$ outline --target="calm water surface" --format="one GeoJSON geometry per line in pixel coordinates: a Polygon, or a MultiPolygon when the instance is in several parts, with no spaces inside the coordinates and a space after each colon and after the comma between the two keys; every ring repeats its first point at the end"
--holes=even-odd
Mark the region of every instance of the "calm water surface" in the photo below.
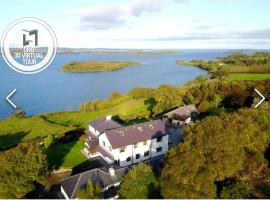
{"type": "Polygon", "coordinates": [[[164,55],[117,55],[85,54],[57,55],[53,63],[46,69],[38,74],[30,75],[26,75],[15,72],[6,65],[2,57],[0,55],[0,120],[10,115],[15,110],[5,101],[5,97],[14,89],[18,89],[16,93],[12,98],[16,105],[26,111],[27,115],[31,115],[39,113],[68,110],[73,110],[78,108],[80,103],[98,98],[106,98],[114,91],[125,93],[136,86],[145,87],[157,87],[162,84],[181,85],[194,78],[200,75],[206,75],[205,71],[198,68],[181,66],[176,65],[175,61],[179,59],[185,60],[198,59],[212,59],[216,57],[228,55],[230,51],[222,50],[184,50],[176,54],[164,55]],[[63,73],[58,70],[63,64],[73,61],[83,61],[85,60],[124,61],[135,61],[145,63],[141,66],[128,67],[122,70],[109,72],[91,73],[63,73]]]}

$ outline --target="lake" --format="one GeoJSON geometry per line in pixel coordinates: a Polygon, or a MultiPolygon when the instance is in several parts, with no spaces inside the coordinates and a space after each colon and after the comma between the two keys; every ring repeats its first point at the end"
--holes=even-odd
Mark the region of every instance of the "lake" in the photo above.
{"type": "Polygon", "coordinates": [[[80,103],[99,98],[106,98],[114,91],[125,93],[136,86],[145,87],[157,87],[162,84],[168,84],[176,86],[181,85],[193,79],[198,76],[208,74],[203,70],[195,67],[179,66],[174,61],[179,60],[204,59],[208,60],[216,57],[229,55],[229,50],[183,50],[175,54],[159,55],[142,55],[120,54],[76,54],[56,55],[54,62],[46,69],[38,74],[28,75],[17,73],[8,67],[0,55],[0,120],[7,117],[15,110],[4,99],[13,89],[17,89],[16,94],[12,97],[12,101],[29,115],[40,113],[78,109],[80,103]],[[58,70],[64,64],[73,61],[83,61],[86,60],[119,61],[131,61],[142,62],[144,65],[129,67],[116,71],[93,73],[65,73],[58,70]]]}

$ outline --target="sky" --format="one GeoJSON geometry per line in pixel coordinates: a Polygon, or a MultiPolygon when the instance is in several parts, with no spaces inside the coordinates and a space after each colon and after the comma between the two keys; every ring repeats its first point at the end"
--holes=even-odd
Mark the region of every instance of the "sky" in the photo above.
{"type": "Polygon", "coordinates": [[[86,48],[114,48],[137,49],[270,49],[270,0],[38,0],[1,0],[0,25],[0,35],[10,23],[19,18],[26,17],[35,17],[46,21],[54,31],[57,37],[59,47],[86,48]]]}

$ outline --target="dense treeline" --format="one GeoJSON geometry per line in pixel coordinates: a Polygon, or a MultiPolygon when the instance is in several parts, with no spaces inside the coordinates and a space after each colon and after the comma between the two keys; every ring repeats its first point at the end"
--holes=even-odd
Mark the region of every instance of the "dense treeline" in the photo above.
{"type": "Polygon", "coordinates": [[[134,113],[131,115],[123,117],[124,120],[128,120],[145,117],[146,118],[158,115],[185,104],[195,104],[200,112],[208,114],[210,113],[215,114],[227,109],[231,109],[234,110],[243,107],[251,107],[254,102],[254,99],[258,96],[254,89],[256,88],[268,98],[270,97],[270,80],[244,82],[240,81],[230,82],[213,80],[208,82],[206,78],[200,78],[182,87],[175,87],[167,85],[162,85],[158,88],[142,88],[136,87],[129,91],[127,95],[123,95],[119,93],[115,92],[106,100],[97,100],[83,103],[80,107],[80,111],[86,112],[100,110],[118,105],[131,99],[140,100],[144,100],[144,101],[148,108],[148,112],[138,113],[134,113]]]}
{"type": "Polygon", "coordinates": [[[219,116],[209,117],[192,125],[187,126],[184,131],[185,135],[185,139],[184,143],[170,150],[168,154],[168,157],[161,175],[160,181],[162,194],[165,198],[245,198],[250,197],[252,191],[257,185],[253,182],[254,177],[261,177],[268,180],[268,176],[264,176],[266,170],[269,174],[268,162],[264,157],[264,154],[269,145],[270,133],[270,113],[263,110],[249,109],[242,109],[233,113],[223,113],[219,116]],[[228,184],[228,179],[233,180],[228,184]]]}
{"type": "Polygon", "coordinates": [[[211,73],[215,73],[217,71],[224,70],[224,72],[229,73],[269,73],[270,71],[270,53],[264,52],[257,52],[257,53],[250,55],[249,54],[235,53],[231,55],[222,58],[218,58],[214,60],[209,61],[199,60],[195,59],[189,62],[190,61],[177,61],[177,64],[182,65],[190,65],[199,67],[207,70],[211,73]]]}
{"type": "Polygon", "coordinates": [[[235,109],[243,107],[251,107],[253,102],[254,98],[258,96],[254,89],[258,89],[262,93],[263,93],[266,98],[270,98],[270,80],[264,80],[266,81],[244,82],[240,81],[236,82],[229,82],[215,81],[203,83],[201,85],[193,87],[189,89],[183,98],[183,102],[187,104],[195,104],[200,112],[203,113],[217,112],[223,108],[231,109],[235,109]]]}

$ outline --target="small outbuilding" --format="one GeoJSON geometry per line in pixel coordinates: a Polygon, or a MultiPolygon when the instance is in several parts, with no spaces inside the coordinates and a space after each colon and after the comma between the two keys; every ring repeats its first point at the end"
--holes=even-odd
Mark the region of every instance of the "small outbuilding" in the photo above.
{"type": "Polygon", "coordinates": [[[196,109],[195,105],[186,105],[173,110],[163,115],[163,120],[166,124],[167,123],[175,125],[184,125],[189,123],[193,121],[191,120],[198,114],[198,110],[196,109]]]}

